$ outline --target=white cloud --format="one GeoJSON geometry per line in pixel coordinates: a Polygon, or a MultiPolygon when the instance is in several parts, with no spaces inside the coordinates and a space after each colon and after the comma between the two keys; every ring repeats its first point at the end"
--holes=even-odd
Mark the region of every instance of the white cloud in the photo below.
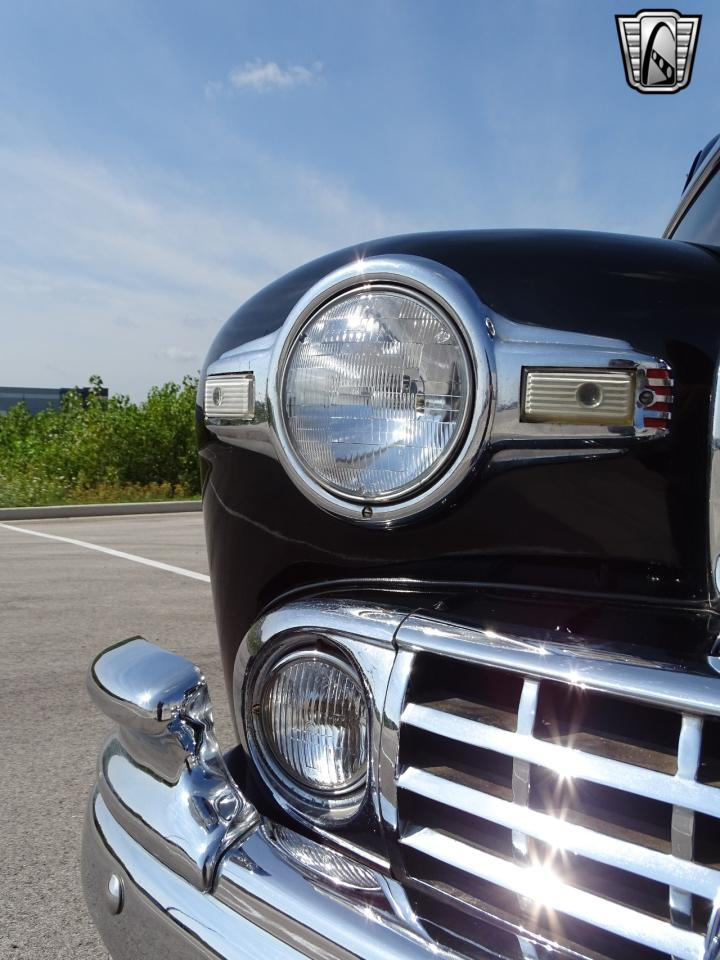
{"type": "Polygon", "coordinates": [[[158,353],[159,358],[168,360],[175,363],[194,363],[199,364],[200,358],[196,352],[173,345],[161,349],[158,353]]]}
{"type": "Polygon", "coordinates": [[[0,335],[3,345],[0,381],[20,385],[62,385],[85,382],[89,373],[100,373],[111,390],[141,397],[150,385],[178,377],[180,362],[196,368],[221,324],[242,302],[275,277],[320,254],[371,236],[400,231],[407,226],[335,181],[276,158],[261,156],[246,160],[248,170],[256,171],[259,213],[249,211],[256,197],[209,199],[203,187],[165,171],[103,165],[65,153],[43,149],[0,147],[0,335]],[[262,202],[266,192],[278,182],[288,192],[282,203],[262,202]],[[38,344],[59,370],[67,371],[64,376],[38,365],[38,344]]]}
{"type": "Polygon", "coordinates": [[[300,86],[309,86],[318,82],[322,69],[322,64],[318,62],[313,63],[310,68],[299,65],[290,65],[285,68],[280,67],[276,62],[255,60],[233,70],[229,73],[229,81],[235,89],[250,89],[260,92],[266,92],[277,89],[290,89],[300,86]]]}

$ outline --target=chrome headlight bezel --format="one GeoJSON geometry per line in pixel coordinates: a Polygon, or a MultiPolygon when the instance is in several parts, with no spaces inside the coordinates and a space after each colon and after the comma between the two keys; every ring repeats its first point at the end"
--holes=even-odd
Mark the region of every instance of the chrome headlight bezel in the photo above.
{"type": "Polygon", "coordinates": [[[284,644],[254,665],[245,683],[243,709],[245,736],[249,752],[258,771],[275,798],[298,818],[312,825],[336,825],[352,819],[362,806],[368,789],[370,765],[372,709],[371,700],[362,674],[343,652],[327,645],[300,643],[288,646],[284,644]],[[280,760],[267,738],[262,717],[263,694],[279,670],[288,664],[303,658],[323,661],[346,674],[355,682],[365,699],[367,728],[365,732],[367,748],[366,762],[351,783],[337,788],[314,788],[303,782],[280,760]]]}
{"type": "Polygon", "coordinates": [[[279,332],[269,369],[268,392],[276,453],[294,483],[313,503],[338,516],[372,525],[384,525],[409,518],[447,497],[471,470],[486,439],[494,391],[494,365],[491,335],[479,300],[465,279],[449,268],[421,257],[399,255],[392,257],[371,257],[334,271],[315,284],[296,305],[279,332]],[[362,290],[385,287],[425,302],[452,326],[467,358],[468,396],[461,424],[448,448],[433,466],[431,473],[406,488],[372,500],[341,493],[317,481],[295,452],[287,430],[282,410],[284,382],[288,361],[302,329],[334,299],[355,289],[362,290]]]}

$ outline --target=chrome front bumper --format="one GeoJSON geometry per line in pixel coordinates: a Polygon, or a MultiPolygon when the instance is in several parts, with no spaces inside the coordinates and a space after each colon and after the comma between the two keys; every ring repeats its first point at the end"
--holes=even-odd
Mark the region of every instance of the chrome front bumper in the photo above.
{"type": "Polygon", "coordinates": [[[295,960],[300,957],[381,960],[456,956],[434,944],[414,918],[401,887],[386,877],[361,867],[369,881],[362,890],[337,882],[326,872],[309,869],[289,854],[287,843],[280,844],[273,825],[263,822],[231,779],[215,739],[211,707],[204,678],[193,664],[136,637],[104,652],[90,670],[89,690],[101,709],[119,724],[101,754],[97,788],[91,797],[84,833],[82,867],[84,889],[89,910],[114,960],[150,960],[166,954],[180,960],[207,958],[234,960],[295,960]]]}

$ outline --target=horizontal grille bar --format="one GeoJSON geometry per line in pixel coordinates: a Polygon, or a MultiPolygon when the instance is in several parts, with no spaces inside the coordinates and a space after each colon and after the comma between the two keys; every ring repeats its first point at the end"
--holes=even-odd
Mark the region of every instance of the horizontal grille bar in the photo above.
{"type": "Polygon", "coordinates": [[[668,884],[709,899],[714,899],[720,885],[720,872],[682,859],[599,833],[595,831],[490,795],[420,769],[410,767],[403,772],[397,781],[399,787],[451,807],[547,842],[551,847],[583,855],[599,862],[668,884]]]}
{"type": "Polygon", "coordinates": [[[654,949],[671,954],[679,960],[699,960],[703,957],[704,937],[675,927],[670,924],[593,894],[578,889],[562,882],[548,871],[519,866],[428,828],[423,828],[400,839],[401,844],[456,868],[482,880],[505,887],[537,903],[654,949]]]}
{"type": "Polygon", "coordinates": [[[429,652],[468,662],[497,667],[541,678],[553,679],[586,689],[603,691],[630,699],[685,712],[720,717],[719,679],[717,675],[707,676],[671,669],[667,666],[592,656],[590,651],[571,651],[532,637],[511,637],[489,630],[460,628],[449,625],[441,625],[428,618],[416,616],[405,622],[396,640],[401,648],[416,652],[429,652]]]}
{"type": "Polygon", "coordinates": [[[417,704],[409,704],[402,714],[402,723],[463,743],[496,752],[542,766],[561,774],[622,790],[662,802],[681,806],[716,817],[720,814],[720,794],[716,788],[693,781],[687,781],[655,771],[540,740],[531,736],[518,734],[417,704]]]}
{"type": "Polygon", "coordinates": [[[490,922],[528,942],[538,955],[545,939],[587,960],[699,960],[720,892],[720,678],[699,661],[692,673],[679,665],[626,654],[598,636],[592,646],[573,635],[559,642],[542,627],[503,625],[466,627],[416,613],[404,622],[395,637],[402,656],[414,665],[404,680],[404,697],[391,714],[399,733],[393,785],[399,860],[409,887],[417,892],[420,915],[437,916],[434,908],[447,910],[445,944],[456,929],[481,951],[472,923],[490,922]]]}

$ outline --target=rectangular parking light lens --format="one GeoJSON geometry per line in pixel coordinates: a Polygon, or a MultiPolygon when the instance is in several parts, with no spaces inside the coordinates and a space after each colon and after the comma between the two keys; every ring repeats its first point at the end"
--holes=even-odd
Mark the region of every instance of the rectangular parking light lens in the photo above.
{"type": "Polygon", "coordinates": [[[255,415],[254,373],[246,373],[214,375],[206,377],[205,390],[205,419],[211,421],[240,420],[244,421],[253,420],[255,415]]]}
{"type": "Polygon", "coordinates": [[[631,369],[574,369],[552,368],[524,368],[523,373],[523,385],[521,411],[521,420],[525,422],[586,425],[633,425],[636,387],[636,371],[631,369]]]}

